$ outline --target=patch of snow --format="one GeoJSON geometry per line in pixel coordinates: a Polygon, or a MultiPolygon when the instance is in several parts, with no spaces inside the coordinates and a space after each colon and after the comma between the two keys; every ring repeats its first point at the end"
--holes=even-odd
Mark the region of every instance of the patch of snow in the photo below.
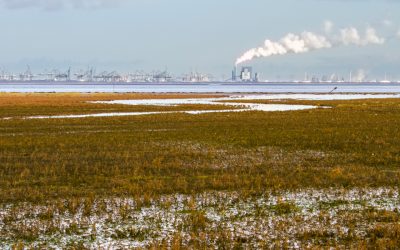
{"type": "MultiPolygon", "coordinates": [[[[18,204],[3,204],[0,208],[0,249],[9,249],[15,243],[21,228],[34,229],[39,225],[42,229],[39,237],[24,243],[33,248],[44,246],[61,249],[66,248],[69,242],[83,242],[87,248],[93,249],[124,248],[133,247],[148,248],[153,243],[166,242],[170,245],[174,235],[178,234],[186,246],[192,238],[190,226],[192,222],[190,217],[192,212],[205,214],[207,222],[203,231],[207,241],[211,235],[217,235],[221,231],[227,232],[226,236],[232,241],[238,238],[245,239],[244,248],[261,248],[263,244],[271,245],[289,240],[289,249],[305,245],[298,236],[308,232],[329,232],[338,237],[349,230],[349,225],[353,226],[356,237],[361,237],[379,222],[365,217],[365,212],[370,210],[397,213],[400,207],[399,192],[396,188],[338,189],[331,189],[309,189],[293,191],[270,192],[254,197],[242,197],[236,192],[207,192],[194,195],[185,195],[179,194],[167,195],[151,201],[149,205],[138,206],[138,200],[131,198],[108,198],[96,199],[89,208],[89,213],[84,213],[84,199],[80,202],[75,210],[65,209],[50,202],[40,205],[25,202],[18,204]],[[274,207],[282,202],[294,203],[295,209],[284,213],[277,212],[274,207]],[[52,215],[45,220],[42,215],[47,215],[50,210],[52,215]],[[77,228],[68,233],[67,228],[77,228]]],[[[209,241],[209,248],[216,248],[215,242],[209,241]]],[[[311,238],[310,244],[316,240],[311,238]]]]}
{"type": "MultiPolygon", "coordinates": [[[[210,98],[173,99],[152,99],[130,100],[96,101],[91,103],[114,104],[144,106],[168,106],[191,105],[223,105],[236,108],[237,109],[215,110],[203,110],[181,111],[168,111],[146,112],[123,112],[103,113],[91,114],[69,115],[37,116],[31,116],[23,118],[25,119],[61,119],[76,118],[99,117],[137,116],[146,115],[168,114],[177,113],[192,114],[192,115],[212,113],[240,112],[251,111],[262,111],[269,112],[302,110],[319,108],[317,106],[307,105],[264,104],[250,103],[238,103],[230,102],[228,101],[253,100],[285,100],[289,99],[296,100],[345,100],[368,99],[400,98],[400,94],[262,94],[258,95],[233,95],[228,97],[210,98]]],[[[13,118],[7,117],[2,120],[8,120],[13,118]]]]}
{"type": "Polygon", "coordinates": [[[195,115],[199,114],[218,113],[238,112],[253,111],[263,111],[268,112],[285,111],[289,111],[309,109],[317,108],[316,106],[304,105],[286,105],[264,104],[244,104],[243,106],[248,107],[245,109],[219,110],[205,110],[183,111],[170,111],[148,112],[124,112],[102,113],[93,114],[71,115],[66,115],[44,116],[33,116],[23,118],[25,119],[64,119],[77,118],[100,117],[110,117],[133,116],[149,115],[166,114],[179,113],[195,115]]]}
{"type": "Polygon", "coordinates": [[[228,100],[236,99],[237,100],[294,100],[347,100],[370,99],[377,99],[396,98],[400,98],[400,94],[268,94],[262,94],[258,95],[236,95],[230,96],[228,100]]]}

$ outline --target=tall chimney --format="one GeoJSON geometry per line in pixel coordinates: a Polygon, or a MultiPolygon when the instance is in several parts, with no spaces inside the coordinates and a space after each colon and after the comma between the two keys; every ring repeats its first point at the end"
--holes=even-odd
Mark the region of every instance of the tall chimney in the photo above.
{"type": "Polygon", "coordinates": [[[237,79],[237,66],[235,65],[232,71],[232,81],[236,81],[237,79]]]}

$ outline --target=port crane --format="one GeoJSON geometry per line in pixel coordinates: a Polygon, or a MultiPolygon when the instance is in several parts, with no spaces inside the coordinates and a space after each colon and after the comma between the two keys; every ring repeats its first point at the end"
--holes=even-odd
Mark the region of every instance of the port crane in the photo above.
{"type": "Polygon", "coordinates": [[[111,82],[116,82],[121,81],[122,77],[121,75],[120,75],[115,71],[110,72],[104,71],[103,72],[97,75],[93,76],[93,77],[96,81],[111,82]]]}
{"type": "Polygon", "coordinates": [[[31,70],[29,64],[27,67],[27,70],[24,72],[20,74],[19,73],[19,77],[20,81],[32,81],[34,77],[34,76],[31,70]]]}
{"type": "Polygon", "coordinates": [[[89,69],[85,72],[80,71],[80,72],[74,74],[77,80],[81,82],[88,81],[92,81],[93,79],[93,73],[94,71],[92,67],[91,69],[89,69]]]}
{"type": "Polygon", "coordinates": [[[56,81],[64,80],[65,81],[70,81],[71,79],[71,68],[70,68],[64,73],[56,73],[54,79],[56,81]]]}
{"type": "Polygon", "coordinates": [[[155,82],[166,82],[171,80],[172,78],[172,77],[168,72],[166,69],[165,71],[159,72],[157,72],[153,73],[152,78],[155,82]]]}

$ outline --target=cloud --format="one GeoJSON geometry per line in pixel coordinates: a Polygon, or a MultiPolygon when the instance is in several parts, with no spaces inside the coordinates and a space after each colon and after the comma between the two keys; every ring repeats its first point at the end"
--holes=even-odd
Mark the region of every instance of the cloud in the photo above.
{"type": "Polygon", "coordinates": [[[80,9],[91,9],[112,7],[117,5],[124,0],[0,0],[0,6],[4,8],[13,9],[17,9],[36,8],[48,10],[55,10],[67,8],[80,9]]]}

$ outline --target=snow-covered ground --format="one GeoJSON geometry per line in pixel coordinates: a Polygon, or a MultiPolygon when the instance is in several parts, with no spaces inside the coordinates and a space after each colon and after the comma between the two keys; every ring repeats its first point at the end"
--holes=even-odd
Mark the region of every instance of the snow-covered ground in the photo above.
{"type": "MultiPolygon", "coordinates": [[[[319,107],[311,105],[268,104],[263,104],[251,102],[247,103],[243,103],[231,102],[235,101],[268,100],[345,100],[368,99],[400,98],[400,94],[262,94],[256,95],[233,95],[226,97],[206,98],[174,99],[150,99],[128,100],[100,101],[96,101],[92,103],[113,104],[125,105],[148,106],[168,106],[191,105],[222,105],[232,107],[232,109],[218,110],[201,110],[179,111],[136,112],[123,112],[101,113],[89,114],[67,115],[37,116],[31,116],[23,118],[25,119],[59,119],[76,118],[99,117],[126,116],[154,115],[159,114],[168,114],[175,113],[196,114],[217,113],[234,112],[257,111],[269,112],[302,110],[320,108],[328,108],[326,107],[319,107]]],[[[10,119],[10,117],[2,119],[10,119]]]]}
{"type": "Polygon", "coordinates": [[[250,100],[282,100],[286,99],[293,100],[346,100],[369,99],[377,99],[396,98],[400,98],[400,94],[262,94],[256,95],[233,95],[229,97],[229,99],[250,100]]]}
{"type": "Polygon", "coordinates": [[[241,106],[244,108],[240,109],[214,110],[204,110],[182,111],[170,111],[148,112],[125,112],[103,113],[92,114],[72,115],[66,115],[44,116],[35,116],[25,117],[25,119],[61,119],[76,118],[99,117],[104,117],[133,116],[150,115],[180,113],[196,115],[198,114],[217,113],[237,112],[252,111],[264,111],[268,112],[277,111],[288,111],[309,109],[316,108],[315,106],[305,105],[286,105],[264,104],[246,104],[240,105],[236,104],[232,105],[223,103],[223,105],[237,106],[241,106]]]}
{"type": "Polygon", "coordinates": [[[193,104],[212,105],[221,104],[222,101],[224,105],[228,105],[237,106],[239,103],[229,103],[229,101],[252,100],[284,100],[288,99],[295,100],[345,100],[368,99],[400,98],[400,94],[260,94],[254,95],[232,95],[228,97],[206,98],[177,99],[152,99],[130,100],[101,101],[93,103],[119,104],[128,105],[142,105],[165,106],[174,106],[188,104],[193,104]]]}
{"type": "Polygon", "coordinates": [[[144,204],[132,198],[120,198],[98,199],[91,202],[81,200],[71,207],[71,200],[59,201],[59,205],[53,203],[38,205],[28,203],[0,205],[0,248],[8,250],[13,243],[21,241],[34,248],[51,248],[62,249],[74,242],[80,242],[88,249],[121,249],[129,247],[148,247],[152,244],[164,241],[170,244],[178,235],[185,245],[196,239],[196,231],[201,230],[202,240],[209,248],[218,248],[218,242],[223,239],[233,242],[240,238],[246,248],[261,248],[266,245],[276,247],[287,242],[289,248],[308,248],[318,241],[318,237],[307,238],[307,235],[330,235],[326,238],[336,244],[351,237],[365,237],[381,220],[397,222],[400,208],[399,193],[397,189],[384,188],[368,189],[326,189],[322,190],[310,189],[294,191],[266,193],[258,196],[243,197],[235,192],[208,192],[192,196],[179,194],[164,196],[144,204]],[[26,236],[27,240],[21,239],[26,236]]]}

